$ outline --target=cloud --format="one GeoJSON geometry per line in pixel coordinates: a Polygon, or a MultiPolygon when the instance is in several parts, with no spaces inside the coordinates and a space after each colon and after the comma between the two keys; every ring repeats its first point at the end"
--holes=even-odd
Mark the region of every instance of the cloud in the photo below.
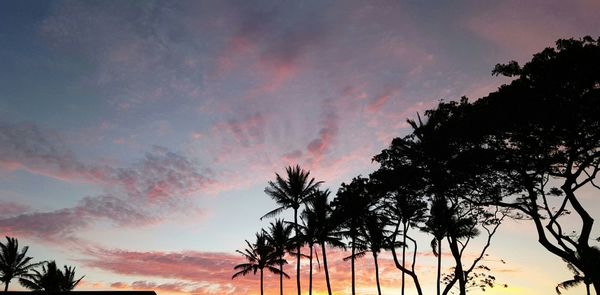
{"type": "Polygon", "coordinates": [[[22,214],[30,210],[31,207],[27,205],[22,204],[11,201],[4,201],[0,200],[0,216],[6,217],[8,216],[12,216],[22,214]]]}
{"type": "Polygon", "coordinates": [[[314,161],[319,162],[323,155],[328,152],[332,144],[338,133],[338,115],[332,103],[329,99],[323,102],[323,107],[321,113],[321,123],[322,127],[319,131],[319,136],[311,141],[309,143],[306,147],[307,151],[312,155],[314,161]]]}
{"type": "MultiPolygon", "coordinates": [[[[157,283],[147,280],[139,280],[132,283],[117,282],[112,285],[113,288],[156,289],[159,293],[182,292],[197,294],[250,294],[258,291],[258,276],[250,275],[233,280],[230,278],[234,272],[233,266],[244,262],[243,257],[236,254],[194,251],[172,252],[148,252],[117,250],[96,249],[88,252],[90,258],[79,260],[84,266],[97,268],[124,276],[144,277],[165,280],[175,280],[174,283],[157,283]]],[[[334,293],[346,293],[351,281],[349,261],[343,261],[344,257],[349,256],[348,252],[328,248],[328,260],[332,285],[334,293]]],[[[368,255],[356,261],[357,267],[357,287],[365,292],[369,293],[374,291],[375,280],[372,256],[368,255]]],[[[395,267],[389,253],[382,253],[379,259],[380,271],[380,277],[383,288],[391,289],[398,288],[400,273],[395,267]]],[[[323,270],[318,268],[315,255],[313,268],[314,291],[326,291],[323,270]]],[[[265,272],[265,290],[267,294],[279,292],[278,276],[265,272]]],[[[302,279],[303,289],[308,290],[308,259],[303,260],[302,279]]],[[[295,279],[284,280],[284,292],[289,293],[295,291],[295,279]]],[[[285,270],[293,276],[294,257],[287,257],[290,265],[285,266],[285,270]]],[[[408,288],[412,288],[412,283],[408,282],[408,288]]],[[[317,248],[319,258],[321,253],[317,248]]],[[[308,249],[303,249],[306,254],[308,249]]]]}
{"type": "Polygon", "coordinates": [[[93,171],[77,160],[74,154],[64,144],[60,136],[55,132],[43,129],[34,124],[28,123],[20,123],[16,124],[2,121],[0,119],[0,169],[9,170],[13,170],[22,169],[30,172],[47,176],[62,180],[83,180],[92,178],[93,171]]]}
{"type": "Polygon", "coordinates": [[[106,193],[96,196],[82,198],[76,206],[48,212],[28,212],[27,208],[14,203],[2,204],[2,209],[13,216],[3,215],[4,219],[0,219],[0,227],[8,232],[41,237],[45,239],[71,237],[76,236],[77,231],[90,226],[101,220],[106,220],[117,226],[130,226],[151,224],[159,221],[162,217],[177,213],[198,213],[198,210],[189,199],[215,183],[208,175],[208,170],[201,171],[191,159],[163,147],[155,146],[141,159],[127,167],[114,167],[106,165],[94,165],[86,164],[78,160],[73,152],[66,147],[57,133],[28,123],[15,124],[0,122],[0,168],[11,171],[19,169],[65,181],[91,183],[100,187],[106,193]]]}
{"type": "Polygon", "coordinates": [[[223,132],[231,134],[236,143],[246,147],[257,144],[263,144],[265,140],[265,130],[267,123],[267,119],[261,113],[257,112],[255,114],[243,117],[240,119],[231,119],[226,122],[228,123],[222,123],[218,124],[213,127],[215,133],[223,133],[223,132]]]}
{"type": "Polygon", "coordinates": [[[146,212],[142,209],[132,204],[110,195],[103,195],[101,196],[83,198],[76,206],[48,212],[31,212],[23,213],[10,217],[0,219],[0,228],[11,235],[16,236],[28,236],[37,238],[48,241],[59,242],[69,239],[76,239],[77,231],[103,220],[109,221],[118,226],[136,226],[150,224],[156,222],[157,218],[146,212]]]}

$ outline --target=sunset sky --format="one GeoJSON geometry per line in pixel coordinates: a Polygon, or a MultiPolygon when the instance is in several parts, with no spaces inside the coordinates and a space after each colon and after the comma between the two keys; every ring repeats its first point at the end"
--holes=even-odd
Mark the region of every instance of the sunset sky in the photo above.
{"type": "MultiPolygon", "coordinates": [[[[271,221],[258,218],[276,206],[262,191],[275,172],[283,174],[285,166],[298,163],[333,191],[357,174],[366,175],[378,167],[370,159],[396,138],[410,132],[405,120],[436,105],[441,99],[480,98],[508,80],[490,75],[495,64],[515,60],[522,62],[560,38],[600,35],[600,2],[593,0],[561,1],[225,1],[0,1],[0,233],[18,238],[36,260],[56,260],[59,265],[73,265],[85,278],[79,289],[149,289],[164,294],[258,294],[258,277],[249,276],[231,281],[233,266],[244,261],[236,251],[271,221]]],[[[487,263],[500,283],[508,283],[508,288],[497,287],[484,294],[553,294],[556,283],[572,278],[564,263],[538,245],[533,224],[523,221],[505,223],[493,243],[487,263]]],[[[428,236],[420,235],[418,272],[427,295],[435,290],[435,260],[430,251],[428,236]]],[[[350,292],[349,263],[340,259],[348,254],[332,250],[330,260],[334,292],[342,295],[350,292]]],[[[384,293],[398,293],[401,278],[388,253],[383,253],[381,270],[384,293]]],[[[368,255],[359,261],[359,294],[376,294],[372,262],[368,255]]],[[[600,216],[600,207],[591,190],[583,199],[593,216],[600,216]]],[[[266,294],[278,294],[278,276],[266,275],[266,294]]],[[[326,292],[322,271],[315,271],[315,294],[326,292]]],[[[295,280],[286,280],[286,289],[295,291],[295,280]]],[[[563,294],[582,294],[582,287],[563,294]]],[[[445,270],[452,266],[450,259],[445,259],[445,270]]],[[[12,289],[20,289],[14,280],[12,289]]]]}

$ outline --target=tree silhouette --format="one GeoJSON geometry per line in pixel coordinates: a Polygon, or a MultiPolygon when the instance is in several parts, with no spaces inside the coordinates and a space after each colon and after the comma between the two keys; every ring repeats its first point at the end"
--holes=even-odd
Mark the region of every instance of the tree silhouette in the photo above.
{"type": "Polygon", "coordinates": [[[572,264],[568,263],[567,262],[567,266],[570,271],[574,274],[573,279],[567,280],[562,282],[557,285],[555,289],[557,294],[562,294],[560,290],[563,289],[567,289],[578,286],[582,283],[584,283],[586,287],[586,295],[590,295],[590,285],[592,282],[587,278],[582,275],[572,264]]]}
{"type": "Polygon", "coordinates": [[[280,266],[282,263],[286,263],[275,250],[273,246],[269,244],[264,232],[256,233],[256,240],[254,244],[252,244],[246,239],[247,248],[243,251],[237,250],[235,251],[244,256],[248,263],[243,263],[235,266],[233,270],[239,270],[231,277],[234,279],[240,276],[244,276],[252,272],[255,276],[256,272],[260,272],[260,289],[261,295],[264,294],[263,281],[263,269],[266,268],[271,272],[275,274],[283,274],[286,278],[290,277],[284,272],[280,271],[276,266],[280,266]]]}
{"type": "Polygon", "coordinates": [[[376,189],[380,190],[385,194],[383,209],[384,213],[391,222],[396,225],[396,230],[394,234],[402,233],[402,241],[389,246],[395,247],[402,246],[402,275],[401,294],[404,294],[406,269],[406,257],[407,241],[409,237],[409,228],[418,227],[424,220],[427,204],[423,199],[422,184],[422,179],[419,175],[420,171],[409,162],[399,163],[395,161],[409,160],[405,157],[400,157],[386,158],[385,152],[375,157],[374,160],[379,161],[383,166],[371,175],[371,179],[377,184],[376,189]],[[391,160],[397,164],[392,168],[387,160],[391,160]],[[401,225],[402,231],[399,231],[401,225]]]}
{"type": "Polygon", "coordinates": [[[51,261],[42,266],[42,270],[40,271],[34,269],[32,273],[22,277],[19,280],[20,284],[26,288],[35,291],[45,291],[50,293],[65,292],[73,290],[76,286],[85,276],[75,279],[75,267],[68,266],[64,265],[64,272],[57,268],[55,261],[51,261]]]}
{"type": "Polygon", "coordinates": [[[441,295],[441,287],[442,243],[448,232],[448,222],[450,219],[450,211],[444,198],[434,198],[431,205],[429,217],[423,229],[433,235],[431,243],[431,247],[434,254],[437,258],[437,273],[436,286],[437,294],[441,295]]]}
{"type": "Polygon", "coordinates": [[[347,258],[351,260],[352,284],[352,295],[356,294],[355,285],[355,260],[357,250],[363,250],[360,243],[356,243],[360,233],[360,229],[369,210],[375,201],[369,189],[370,184],[368,178],[357,176],[348,184],[342,183],[337,193],[336,198],[331,202],[334,208],[334,213],[343,228],[340,233],[349,239],[349,243],[351,250],[351,255],[347,258]]]}
{"type": "Polygon", "coordinates": [[[600,189],[595,179],[600,169],[600,78],[600,40],[585,37],[579,40],[557,40],[555,48],[546,48],[522,66],[515,62],[495,66],[494,74],[512,77],[513,81],[474,103],[446,104],[442,107],[456,111],[444,128],[456,137],[455,142],[469,143],[471,147],[463,150],[463,155],[488,153],[491,157],[475,157],[467,167],[481,166],[489,169],[488,175],[494,176],[497,182],[504,183],[504,189],[514,192],[509,195],[502,194],[490,197],[478,196],[470,200],[482,205],[497,205],[510,209],[516,217],[531,219],[536,229],[539,243],[547,250],[570,263],[592,281],[597,295],[600,290],[600,257],[590,244],[594,220],[578,196],[583,188],[600,189]],[[563,217],[568,214],[580,220],[573,236],[563,217]]]}
{"type": "Polygon", "coordinates": [[[388,235],[390,231],[385,229],[389,224],[387,217],[376,211],[372,211],[367,214],[361,227],[357,242],[361,245],[357,248],[366,249],[355,254],[355,257],[360,257],[364,255],[368,252],[372,253],[375,269],[376,283],[378,294],[381,295],[381,290],[379,276],[378,254],[383,250],[391,247],[388,235]]]}
{"type": "MultiPolygon", "coordinates": [[[[294,212],[294,222],[295,234],[299,236],[298,211],[300,205],[306,202],[311,193],[319,187],[322,182],[320,181],[316,182],[314,178],[309,179],[310,172],[302,169],[297,164],[294,168],[290,166],[286,168],[287,179],[282,178],[279,174],[276,173],[276,180],[267,182],[269,187],[265,188],[265,193],[271,197],[280,207],[277,208],[265,214],[262,218],[275,216],[281,213],[288,208],[292,208],[294,212]]],[[[301,249],[299,244],[296,250],[296,257],[297,261],[296,270],[297,287],[298,295],[301,295],[300,274],[300,261],[301,249]]]]}
{"type": "Polygon", "coordinates": [[[328,198],[330,194],[330,190],[316,190],[308,203],[308,208],[316,220],[316,222],[318,229],[316,232],[315,241],[320,245],[322,253],[323,265],[328,293],[330,295],[332,294],[328,268],[326,245],[329,245],[333,247],[345,248],[345,244],[341,240],[341,236],[338,230],[338,221],[332,215],[332,209],[328,202],[328,198]]]}
{"type": "Polygon", "coordinates": [[[25,246],[19,251],[18,239],[6,236],[7,244],[0,243],[1,252],[0,253],[0,279],[5,285],[5,292],[7,291],[11,280],[14,278],[21,278],[27,275],[28,272],[43,263],[30,263],[32,258],[27,256],[28,246],[25,246]]]}
{"type": "Polygon", "coordinates": [[[285,253],[286,253],[292,249],[294,245],[291,242],[292,226],[287,224],[281,219],[276,219],[275,222],[271,222],[269,227],[265,234],[269,244],[272,246],[276,256],[280,259],[279,263],[280,271],[279,275],[280,277],[280,294],[283,295],[283,265],[287,263],[284,258],[285,253]]]}
{"type": "Polygon", "coordinates": [[[313,263],[314,245],[318,243],[317,238],[320,225],[315,212],[311,210],[311,209],[308,205],[303,211],[301,215],[302,225],[300,225],[300,235],[295,237],[296,242],[295,243],[303,245],[307,245],[309,249],[309,295],[312,295],[313,279],[313,263]]]}

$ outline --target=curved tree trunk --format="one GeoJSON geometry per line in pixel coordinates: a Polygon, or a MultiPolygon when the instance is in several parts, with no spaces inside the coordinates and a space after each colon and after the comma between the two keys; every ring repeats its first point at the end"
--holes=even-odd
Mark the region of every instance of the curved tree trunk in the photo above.
{"type": "Polygon", "coordinates": [[[11,280],[7,280],[5,283],[5,287],[4,291],[7,292],[10,281],[11,280]]]}
{"type": "Polygon", "coordinates": [[[376,282],[377,286],[378,294],[379,295],[383,294],[381,292],[379,276],[378,260],[377,253],[375,252],[373,252],[374,263],[375,267],[376,282]]]}
{"type": "Polygon", "coordinates": [[[264,294],[263,285],[263,270],[261,267],[260,272],[260,294],[262,295],[264,294]]]}
{"type": "Polygon", "coordinates": [[[312,280],[313,268],[312,264],[313,256],[313,245],[309,245],[310,250],[309,259],[309,295],[312,295],[312,280]]]}
{"type": "MultiPolygon", "coordinates": [[[[301,295],[300,271],[300,253],[301,249],[300,244],[299,245],[298,243],[296,256],[297,260],[297,268],[296,266],[297,274],[297,279],[296,277],[297,285],[297,291],[298,295],[301,295]]],[[[294,217],[295,233],[297,237],[299,236],[299,232],[297,216],[297,208],[294,208],[294,217]]]]}
{"type": "Polygon", "coordinates": [[[327,261],[326,251],[324,242],[322,242],[321,245],[323,260],[324,269],[325,273],[326,282],[328,293],[328,295],[332,295],[332,293],[330,283],[328,268],[327,261]]]}
{"type": "Polygon", "coordinates": [[[459,285],[459,294],[462,295],[466,295],[466,282],[462,266],[461,258],[460,253],[456,239],[448,237],[451,252],[455,260],[456,265],[455,268],[455,275],[458,279],[459,285]]]}

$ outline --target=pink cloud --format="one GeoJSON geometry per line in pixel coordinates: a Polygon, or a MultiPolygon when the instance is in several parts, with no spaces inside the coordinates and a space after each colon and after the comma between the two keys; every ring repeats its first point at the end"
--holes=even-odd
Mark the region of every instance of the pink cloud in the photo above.
{"type": "Polygon", "coordinates": [[[255,113],[255,114],[238,119],[231,119],[226,123],[219,123],[213,127],[213,132],[218,133],[227,133],[232,135],[237,144],[247,147],[251,145],[260,144],[264,143],[265,139],[265,130],[267,123],[267,118],[260,113],[255,113]]]}
{"type": "Polygon", "coordinates": [[[395,95],[396,95],[396,91],[390,88],[389,88],[385,90],[384,90],[382,94],[378,95],[375,99],[370,102],[369,103],[367,107],[367,111],[371,113],[376,113],[380,111],[381,109],[386,103],[389,100],[395,95]]]}
{"type": "Polygon", "coordinates": [[[1,201],[0,199],[0,216],[6,217],[7,216],[11,216],[23,214],[31,209],[30,205],[26,205],[10,201],[1,201]]]}

